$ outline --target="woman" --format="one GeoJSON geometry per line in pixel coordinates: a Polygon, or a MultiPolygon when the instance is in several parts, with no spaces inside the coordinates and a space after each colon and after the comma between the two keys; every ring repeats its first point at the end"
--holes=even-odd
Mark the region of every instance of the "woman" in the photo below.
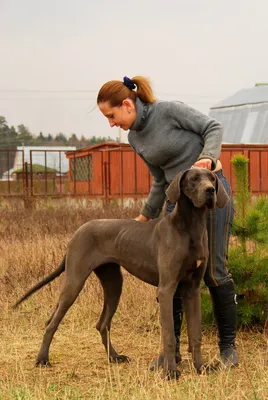
{"type": "MultiPolygon", "coordinates": [[[[108,120],[111,127],[115,126],[129,131],[128,136],[129,143],[147,165],[153,177],[153,183],[147,200],[136,220],[146,222],[159,216],[165,201],[165,190],[177,173],[192,166],[206,168],[216,173],[221,180],[227,192],[231,195],[230,187],[223,173],[221,163],[218,159],[221,151],[222,129],[220,123],[180,102],[174,101],[157,101],[154,95],[148,79],[138,76],[131,79],[124,77],[123,81],[110,81],[104,84],[98,93],[97,102],[99,109],[108,120]]],[[[231,226],[233,218],[233,204],[231,200],[223,210],[217,208],[209,213],[208,220],[208,233],[210,254],[204,280],[211,294],[213,306],[218,328],[220,356],[223,363],[227,366],[235,366],[239,363],[235,345],[237,315],[235,290],[233,281],[227,269],[228,261],[228,248],[231,226]]],[[[173,300],[174,331],[176,339],[176,359],[180,361],[179,343],[182,317],[182,304],[178,289],[173,300]]],[[[170,213],[174,208],[173,204],[167,203],[166,214],[170,213]]]]}

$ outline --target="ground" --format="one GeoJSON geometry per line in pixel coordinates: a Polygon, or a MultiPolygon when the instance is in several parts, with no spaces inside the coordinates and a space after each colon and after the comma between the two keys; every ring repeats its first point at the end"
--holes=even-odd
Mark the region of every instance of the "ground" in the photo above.
{"type": "MultiPolygon", "coordinates": [[[[187,338],[185,325],[182,334],[182,352],[183,360],[179,368],[182,374],[178,381],[170,382],[162,379],[160,373],[149,372],[148,366],[161,349],[161,343],[158,305],[155,299],[155,288],[140,281],[124,272],[124,289],[119,308],[113,320],[111,336],[115,347],[119,353],[127,355],[132,359],[129,364],[116,365],[108,362],[100,337],[95,327],[102,308],[102,290],[95,276],[90,277],[77,301],[69,311],[56,334],[51,346],[50,356],[52,368],[35,367],[35,359],[41,343],[45,322],[53,311],[60,288],[62,277],[41,290],[30,298],[15,311],[10,306],[30,287],[57,266],[65,251],[66,245],[74,230],[86,220],[92,218],[88,211],[85,215],[81,210],[66,210],[60,211],[50,210],[31,212],[11,210],[0,215],[0,302],[1,306],[0,319],[0,399],[35,399],[39,400],[54,399],[101,399],[124,400],[155,399],[159,400],[174,399],[252,399],[263,400],[268,398],[268,341],[264,334],[256,330],[242,330],[238,332],[237,344],[240,362],[239,367],[231,370],[220,369],[207,374],[197,375],[193,368],[191,358],[187,352],[187,338]]],[[[203,351],[205,362],[212,364],[218,360],[217,332],[203,327],[203,351]]],[[[93,211],[94,218],[104,216],[93,211]]]]}

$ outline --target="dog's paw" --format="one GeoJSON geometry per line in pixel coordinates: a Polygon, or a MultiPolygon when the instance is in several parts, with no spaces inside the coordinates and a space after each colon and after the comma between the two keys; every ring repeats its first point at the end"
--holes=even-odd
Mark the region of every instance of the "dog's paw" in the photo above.
{"type": "Polygon", "coordinates": [[[48,368],[52,367],[51,362],[50,364],[49,360],[39,359],[37,359],[35,363],[36,368],[37,367],[39,366],[44,368],[48,368]]]}
{"type": "Polygon", "coordinates": [[[177,370],[168,370],[167,372],[163,372],[163,378],[169,380],[178,380],[181,375],[180,371],[176,369],[177,370]]]}
{"type": "Polygon", "coordinates": [[[209,373],[210,371],[209,365],[207,364],[201,364],[203,365],[195,366],[196,371],[199,375],[203,375],[209,373]]]}
{"type": "Polygon", "coordinates": [[[149,369],[151,370],[149,371],[156,371],[162,367],[163,367],[164,363],[164,358],[163,354],[160,354],[160,356],[154,359],[151,364],[149,369]]]}
{"type": "Polygon", "coordinates": [[[129,363],[131,361],[129,357],[124,355],[117,355],[115,356],[110,356],[110,358],[109,359],[111,363],[129,363]]]}

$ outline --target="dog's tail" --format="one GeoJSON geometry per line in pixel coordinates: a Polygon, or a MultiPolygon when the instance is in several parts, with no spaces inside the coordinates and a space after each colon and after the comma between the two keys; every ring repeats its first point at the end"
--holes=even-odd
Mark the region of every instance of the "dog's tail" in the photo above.
{"type": "Polygon", "coordinates": [[[58,268],[49,275],[42,280],[33,287],[25,294],[14,304],[12,308],[14,309],[16,308],[24,301],[30,296],[41,288],[47,284],[52,281],[59,276],[65,271],[65,255],[61,263],[58,268]]]}

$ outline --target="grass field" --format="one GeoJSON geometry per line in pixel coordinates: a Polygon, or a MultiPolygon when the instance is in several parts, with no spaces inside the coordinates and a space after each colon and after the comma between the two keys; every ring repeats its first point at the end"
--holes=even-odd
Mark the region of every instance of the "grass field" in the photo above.
{"type": "MultiPolygon", "coordinates": [[[[136,399],[206,399],[210,400],[223,399],[268,399],[268,356],[267,337],[256,331],[239,331],[237,341],[240,363],[238,368],[230,370],[220,370],[199,376],[195,373],[187,348],[186,332],[184,327],[182,335],[182,350],[183,360],[180,368],[182,375],[177,382],[169,382],[161,379],[160,373],[149,372],[148,367],[161,348],[158,305],[155,300],[155,289],[124,273],[124,288],[119,308],[113,320],[111,336],[116,350],[131,357],[131,363],[122,365],[109,364],[99,335],[95,327],[102,309],[102,290],[96,278],[91,276],[77,301],[69,311],[56,334],[51,346],[50,357],[53,368],[37,368],[33,365],[41,343],[45,323],[51,314],[57,300],[62,277],[42,289],[15,311],[10,306],[30,287],[57,266],[65,252],[68,241],[74,232],[81,224],[89,219],[107,217],[130,218],[136,215],[137,211],[133,209],[118,209],[94,210],[81,208],[60,210],[48,209],[29,212],[21,210],[0,211],[0,390],[0,400],[15,399],[113,399],[123,400],[136,399]]],[[[216,331],[203,330],[203,352],[206,363],[214,363],[218,358],[217,338],[216,331]]]]}

